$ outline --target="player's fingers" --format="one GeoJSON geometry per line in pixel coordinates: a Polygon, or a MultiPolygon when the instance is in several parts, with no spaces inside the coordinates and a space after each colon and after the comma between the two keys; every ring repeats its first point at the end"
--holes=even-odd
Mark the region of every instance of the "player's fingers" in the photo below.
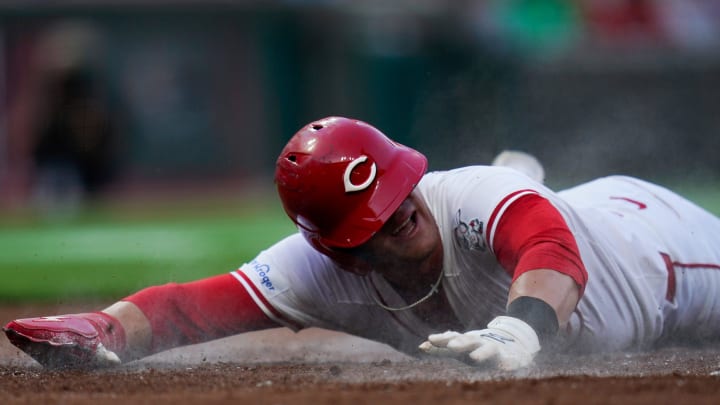
{"type": "Polygon", "coordinates": [[[452,338],[447,342],[446,347],[459,353],[467,353],[476,349],[482,344],[483,340],[482,338],[483,334],[483,330],[473,330],[475,331],[470,331],[463,334],[459,334],[452,338]]]}
{"type": "Polygon", "coordinates": [[[469,353],[469,357],[475,362],[479,364],[487,362],[492,360],[495,361],[498,355],[498,350],[496,346],[492,344],[484,344],[469,353]]]}
{"type": "Polygon", "coordinates": [[[430,355],[444,357],[450,357],[455,356],[455,352],[446,348],[433,345],[430,341],[426,341],[419,345],[419,349],[423,352],[430,355]]]}
{"type": "Polygon", "coordinates": [[[457,336],[457,337],[450,339],[447,343],[446,347],[456,352],[463,352],[465,353],[470,352],[476,349],[482,345],[483,341],[479,338],[471,333],[466,334],[457,336]]]}
{"type": "Polygon", "coordinates": [[[106,349],[102,343],[99,343],[95,353],[95,359],[99,365],[118,365],[122,363],[120,359],[115,352],[106,349]]]}
{"type": "Polygon", "coordinates": [[[453,331],[447,331],[442,333],[436,334],[432,334],[428,336],[428,341],[433,345],[437,347],[446,347],[448,342],[452,339],[456,337],[461,335],[460,333],[453,331]]]}

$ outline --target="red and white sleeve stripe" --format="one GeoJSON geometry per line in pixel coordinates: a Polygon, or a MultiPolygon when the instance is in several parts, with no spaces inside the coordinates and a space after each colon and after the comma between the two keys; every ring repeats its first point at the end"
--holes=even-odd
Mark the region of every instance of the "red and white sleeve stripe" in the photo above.
{"type": "Polygon", "coordinates": [[[570,276],[580,288],[581,294],[584,290],[588,276],[575,239],[563,217],[550,202],[532,190],[521,190],[510,194],[500,202],[488,221],[487,240],[498,261],[514,280],[525,272],[540,269],[551,269],[570,276]]]}
{"type": "Polygon", "coordinates": [[[267,317],[280,324],[295,330],[303,329],[301,325],[285,316],[273,306],[270,302],[259,290],[249,277],[240,268],[230,273],[245,289],[251,298],[267,317]]]}
{"type": "Polygon", "coordinates": [[[523,189],[511,193],[502,199],[500,203],[496,207],[489,218],[486,230],[486,239],[489,245],[490,249],[494,251],[493,245],[495,233],[498,225],[498,218],[502,217],[509,206],[518,199],[526,195],[533,194],[537,194],[537,191],[529,189],[523,189]]]}

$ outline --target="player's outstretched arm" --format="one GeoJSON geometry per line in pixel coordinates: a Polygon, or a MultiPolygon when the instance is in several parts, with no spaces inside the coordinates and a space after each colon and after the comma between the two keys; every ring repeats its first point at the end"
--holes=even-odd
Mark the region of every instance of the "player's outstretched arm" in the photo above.
{"type": "Polygon", "coordinates": [[[463,333],[452,331],[429,335],[427,340],[420,345],[420,350],[428,354],[447,357],[451,357],[478,365],[489,365],[507,371],[511,371],[525,367],[531,364],[535,356],[541,348],[538,336],[532,327],[518,318],[507,316],[498,316],[491,321],[485,329],[473,330],[463,333]]]}
{"type": "Polygon", "coordinates": [[[577,303],[580,290],[572,278],[553,270],[535,270],[523,274],[513,283],[510,293],[507,314],[493,319],[485,329],[460,333],[451,331],[430,335],[427,341],[420,345],[420,349],[429,354],[455,357],[468,360],[477,364],[491,364],[503,370],[510,371],[529,366],[538,352],[556,336],[560,324],[565,324],[577,303]]]}
{"type": "Polygon", "coordinates": [[[463,333],[449,332],[432,335],[419,347],[423,351],[434,354],[468,357],[477,364],[494,363],[501,369],[512,370],[528,366],[543,346],[557,335],[559,328],[567,323],[581,296],[588,277],[573,236],[558,211],[545,199],[537,195],[528,195],[520,199],[508,208],[498,226],[493,246],[499,263],[512,274],[513,279],[508,298],[507,313],[492,320],[485,329],[463,333]]]}
{"type": "Polygon", "coordinates": [[[3,329],[11,342],[46,367],[56,368],[71,367],[92,368],[116,365],[174,347],[207,341],[243,332],[280,326],[265,315],[234,277],[226,274],[184,284],[168,284],[145,289],[120,301],[101,311],[54,316],[20,319],[9,322],[3,329]]]}

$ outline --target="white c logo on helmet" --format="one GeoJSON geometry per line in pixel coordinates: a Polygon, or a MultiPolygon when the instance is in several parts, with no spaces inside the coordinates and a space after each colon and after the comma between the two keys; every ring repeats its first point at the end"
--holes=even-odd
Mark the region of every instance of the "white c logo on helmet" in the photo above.
{"type": "Polygon", "coordinates": [[[349,193],[350,192],[360,191],[365,189],[374,181],[376,174],[376,167],[375,163],[372,163],[370,173],[368,177],[365,181],[360,184],[353,184],[350,179],[351,173],[356,166],[368,160],[368,156],[363,155],[351,162],[346,169],[344,173],[343,179],[344,183],[345,191],[349,193]]]}

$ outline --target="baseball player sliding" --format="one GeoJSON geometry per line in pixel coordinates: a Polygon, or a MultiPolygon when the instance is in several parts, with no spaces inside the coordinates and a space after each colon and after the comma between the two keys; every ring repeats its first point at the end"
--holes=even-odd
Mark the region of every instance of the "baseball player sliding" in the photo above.
{"type": "Polygon", "coordinates": [[[366,122],[333,116],[309,124],[294,135],[277,159],[275,181],[284,209],[300,231],[277,242],[231,273],[183,284],[168,284],[144,289],[98,312],[13,320],[3,328],[11,342],[44,365],[92,367],[119,364],[163,350],[245,332],[281,326],[292,328],[323,327],[383,342],[407,353],[449,356],[510,371],[530,365],[540,350],[609,351],[649,347],[672,338],[717,339],[720,321],[720,219],[666,189],[635,178],[619,176],[606,177],[557,193],[542,185],[542,167],[523,155],[502,156],[499,165],[466,167],[447,171],[426,173],[427,161],[421,153],[392,141],[366,122]]]}

